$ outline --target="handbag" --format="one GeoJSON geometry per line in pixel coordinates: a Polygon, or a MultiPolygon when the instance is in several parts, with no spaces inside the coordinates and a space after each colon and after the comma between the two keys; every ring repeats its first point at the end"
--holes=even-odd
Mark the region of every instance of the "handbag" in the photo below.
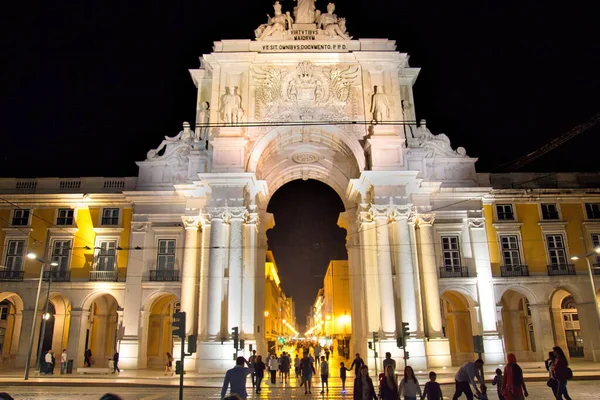
{"type": "Polygon", "coordinates": [[[546,384],[547,384],[548,387],[553,388],[555,387],[555,380],[550,378],[551,379],[548,379],[546,384]]]}

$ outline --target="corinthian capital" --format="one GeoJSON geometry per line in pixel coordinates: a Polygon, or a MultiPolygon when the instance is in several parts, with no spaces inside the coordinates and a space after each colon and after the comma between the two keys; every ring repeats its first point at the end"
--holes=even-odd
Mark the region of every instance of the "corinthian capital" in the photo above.
{"type": "Polygon", "coordinates": [[[246,208],[244,207],[229,207],[228,210],[228,219],[230,220],[234,219],[239,220],[245,220],[248,212],[246,208]]]}
{"type": "Polygon", "coordinates": [[[431,213],[422,213],[424,214],[420,214],[416,215],[416,222],[419,227],[424,226],[429,226],[429,227],[433,226],[433,225],[435,218],[435,214],[431,213]]]}
{"type": "Polygon", "coordinates": [[[370,208],[371,208],[369,204],[368,204],[362,203],[364,204],[360,204],[357,213],[357,224],[359,228],[363,225],[361,224],[369,223],[373,222],[373,216],[370,208]]]}
{"type": "Polygon", "coordinates": [[[150,222],[132,222],[131,224],[131,228],[133,232],[140,233],[148,232],[149,228],[150,227],[152,223],[150,222]]]}
{"type": "Polygon", "coordinates": [[[375,219],[385,219],[389,218],[391,210],[391,207],[388,205],[371,205],[371,208],[370,208],[372,216],[375,219]]]}
{"type": "Polygon", "coordinates": [[[404,219],[408,220],[412,215],[412,207],[408,205],[399,205],[397,206],[391,206],[390,217],[392,220],[397,221],[399,220],[404,219]]]}
{"type": "Polygon", "coordinates": [[[484,228],[485,224],[485,219],[483,218],[469,218],[467,219],[468,227],[471,228],[484,228]]]}
{"type": "Polygon", "coordinates": [[[226,220],[227,216],[227,208],[225,207],[206,207],[204,216],[209,223],[214,219],[222,220],[226,220]]]}
{"type": "Polygon", "coordinates": [[[201,216],[182,216],[182,219],[185,229],[198,229],[201,224],[202,220],[201,216]]]}

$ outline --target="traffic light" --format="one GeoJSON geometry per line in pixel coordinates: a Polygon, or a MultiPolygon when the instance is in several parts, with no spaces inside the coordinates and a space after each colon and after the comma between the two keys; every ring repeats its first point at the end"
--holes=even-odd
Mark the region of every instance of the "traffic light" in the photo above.
{"type": "Polygon", "coordinates": [[[234,348],[237,350],[239,349],[239,328],[237,327],[233,327],[232,330],[232,336],[234,348]]]}
{"type": "Polygon", "coordinates": [[[404,338],[401,336],[399,336],[395,339],[397,339],[397,347],[399,348],[403,348],[405,346],[404,343],[404,338]]]}
{"type": "Polygon", "coordinates": [[[373,332],[373,342],[375,343],[379,341],[379,336],[378,332],[373,332]]]}
{"type": "Polygon", "coordinates": [[[245,345],[245,343],[244,339],[242,339],[239,341],[240,347],[240,349],[243,350],[245,345]]]}
{"type": "Polygon", "coordinates": [[[409,352],[407,351],[405,351],[404,354],[404,359],[407,360],[411,357],[409,357],[409,352]]]}
{"type": "Polygon", "coordinates": [[[182,364],[180,360],[177,360],[175,363],[175,372],[178,376],[179,375],[182,373],[182,364]]]}
{"type": "Polygon", "coordinates": [[[175,328],[173,331],[173,337],[185,338],[186,332],[186,313],[184,312],[175,312],[173,315],[173,320],[172,324],[173,328],[175,328]]]}
{"type": "Polygon", "coordinates": [[[372,350],[373,348],[373,342],[369,341],[368,344],[368,348],[372,350]]]}
{"type": "Polygon", "coordinates": [[[406,347],[407,341],[407,340],[410,336],[409,331],[409,323],[405,322],[402,322],[401,334],[400,339],[402,343],[402,345],[397,347],[406,347]]]}
{"type": "Polygon", "coordinates": [[[188,349],[187,353],[189,354],[196,353],[197,349],[197,335],[189,335],[188,338],[188,349]]]}

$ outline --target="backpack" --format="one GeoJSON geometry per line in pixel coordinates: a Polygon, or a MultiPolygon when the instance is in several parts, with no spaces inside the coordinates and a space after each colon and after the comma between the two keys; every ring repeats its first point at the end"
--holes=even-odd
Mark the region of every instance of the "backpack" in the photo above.
{"type": "Polygon", "coordinates": [[[571,368],[567,367],[566,370],[566,376],[567,380],[572,380],[573,378],[573,372],[571,368]]]}

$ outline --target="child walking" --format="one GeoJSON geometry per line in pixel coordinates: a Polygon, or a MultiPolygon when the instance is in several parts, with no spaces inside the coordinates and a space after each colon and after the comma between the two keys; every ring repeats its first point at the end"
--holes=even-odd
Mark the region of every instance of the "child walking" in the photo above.
{"type": "Polygon", "coordinates": [[[340,378],[342,382],[342,393],[346,393],[345,383],[346,381],[346,372],[351,370],[346,368],[344,362],[341,362],[340,365],[340,378]]]}
{"type": "Polygon", "coordinates": [[[404,376],[401,381],[399,390],[400,396],[404,396],[404,400],[417,400],[417,393],[421,399],[422,395],[421,390],[417,379],[411,366],[407,366],[404,371],[404,376]]]}
{"type": "Polygon", "coordinates": [[[491,384],[497,387],[497,393],[499,400],[505,400],[505,399],[502,393],[502,380],[503,382],[502,370],[498,368],[495,371],[496,374],[491,384]]]}
{"type": "Polygon", "coordinates": [[[443,398],[441,389],[440,384],[436,382],[437,375],[433,370],[429,374],[429,382],[426,383],[424,389],[421,399],[434,400],[442,400],[443,398]]]}

